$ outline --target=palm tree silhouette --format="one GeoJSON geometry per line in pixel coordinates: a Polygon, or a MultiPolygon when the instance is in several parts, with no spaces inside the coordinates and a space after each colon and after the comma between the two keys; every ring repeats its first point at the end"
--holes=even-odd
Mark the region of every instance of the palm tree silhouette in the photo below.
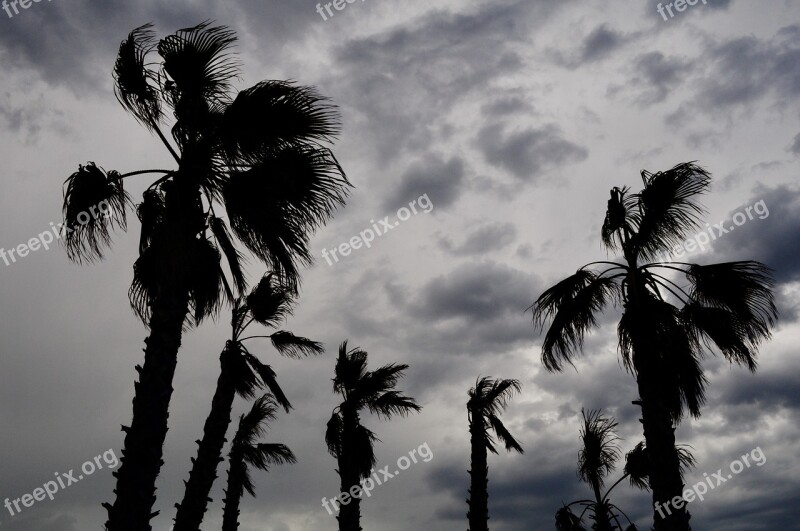
{"type": "MultiPolygon", "coordinates": [[[[549,371],[559,371],[581,350],[585,332],[596,325],[596,316],[612,300],[624,309],[618,326],[619,348],[626,369],[636,377],[642,413],[642,423],[651,466],[649,481],[654,503],[664,503],[683,492],[679,453],[676,447],[674,431],[686,408],[696,418],[705,399],[706,380],[700,360],[715,347],[729,360],[755,371],[758,345],[770,337],[777,315],[772,288],[774,284],[770,268],[751,260],[708,265],[653,261],[658,254],[682,243],[689,233],[700,228],[699,216],[704,212],[695,199],[709,188],[711,176],[702,168],[691,162],[654,174],[642,171],[643,190],[631,195],[628,188],[613,188],[602,230],[602,242],[609,250],[622,252],[622,262],[597,262],[581,267],[575,274],[546,290],[532,306],[534,325],[543,329],[546,322],[550,323],[542,345],[542,362],[549,371]],[[682,287],[666,275],[680,273],[690,285],[682,287]],[[606,266],[600,273],[592,268],[597,266],[606,266]]],[[[665,518],[654,512],[655,530],[689,530],[689,515],[684,506],[665,518]]]]}
{"type": "Polygon", "coordinates": [[[235,237],[277,274],[283,284],[295,289],[299,281],[299,266],[313,261],[307,245],[311,232],[328,220],[337,206],[342,205],[350,184],[332,153],[324,145],[338,134],[338,116],[334,107],[312,89],[281,81],[264,81],[231,97],[231,82],[238,74],[238,63],[231,51],[236,38],[231,30],[205,22],[156,41],[150,24],[134,29],[120,47],[114,70],[116,96],[125,109],[160,138],[177,164],[177,170],[140,170],[124,174],[104,170],[91,163],[68,177],[64,194],[65,225],[76,228],[63,239],[69,257],[78,262],[100,259],[110,239],[110,228],[125,227],[125,210],[130,204],[122,179],[153,173],[160,175],[146,190],[136,212],[142,224],[139,251],[129,295],[133,309],[149,328],[144,363],[138,370],[131,427],[124,427],[125,437],[113,505],[106,503],[109,530],[151,530],[156,479],[162,465],[162,447],[167,432],[172,383],[184,325],[198,323],[218,309],[224,295],[235,298],[220,263],[220,251],[225,255],[233,283],[240,293],[246,289],[241,258],[226,224],[214,208],[223,206],[235,237]],[[104,201],[115,210],[113,216],[97,216],[80,225],[87,213],[104,201]],[[166,116],[164,105],[173,111],[172,145],[160,130],[166,116]],[[162,58],[159,66],[147,61],[155,49],[162,58]]]}
{"type": "Polygon", "coordinates": [[[470,495],[467,501],[469,509],[468,513],[469,531],[488,531],[488,475],[487,450],[497,455],[490,429],[494,431],[498,439],[504,444],[507,451],[514,450],[521,454],[524,452],[518,441],[513,437],[500,420],[499,415],[506,408],[511,397],[522,389],[519,381],[512,379],[494,380],[489,377],[484,377],[477,380],[475,386],[469,390],[467,406],[471,446],[470,495]]]}
{"type": "Polygon", "coordinates": [[[288,447],[282,444],[257,443],[258,439],[263,436],[267,422],[275,419],[278,405],[268,394],[256,400],[249,413],[240,417],[239,425],[231,445],[229,456],[230,462],[224,502],[222,531],[234,531],[238,529],[239,505],[244,491],[248,492],[251,496],[255,496],[254,485],[249,473],[249,465],[265,471],[274,465],[296,463],[296,457],[288,447]]]}
{"type": "MultiPolygon", "coordinates": [[[[367,352],[357,348],[348,351],[346,340],[340,345],[333,382],[333,390],[344,398],[342,403],[335,408],[327,425],[325,440],[329,451],[337,460],[342,493],[350,493],[353,488],[359,486],[361,480],[368,478],[377,462],[374,452],[374,442],[378,440],[373,432],[361,424],[359,412],[365,408],[371,412],[388,420],[395,415],[405,416],[422,408],[411,398],[403,395],[394,388],[408,366],[404,364],[389,364],[372,371],[367,370],[367,352]]],[[[340,531],[360,531],[360,494],[352,497],[348,504],[342,504],[338,519],[340,531]]]]}
{"type": "Polygon", "coordinates": [[[192,467],[181,504],[177,504],[174,531],[198,531],[210,500],[209,494],[216,478],[217,465],[222,459],[222,451],[231,418],[231,412],[235,395],[251,400],[258,389],[267,388],[281,407],[288,413],[291,405],[277,382],[275,373],[270,366],[262,364],[245,346],[244,341],[260,337],[269,338],[280,354],[296,357],[323,353],[321,344],[303,337],[299,337],[287,331],[277,331],[267,336],[241,337],[249,325],[255,322],[264,326],[277,327],[292,311],[293,295],[288,289],[278,286],[274,274],[264,276],[248,296],[240,296],[233,305],[232,336],[227,342],[220,356],[221,370],[213,400],[211,409],[204,426],[204,434],[198,448],[197,458],[192,459],[192,467]]]}
{"type": "MultiPolygon", "coordinates": [[[[556,531],[585,531],[582,522],[585,515],[594,522],[591,528],[596,531],[622,531],[623,527],[618,518],[623,515],[629,524],[624,531],[636,531],[636,527],[627,515],[610,501],[609,497],[614,488],[628,478],[633,486],[647,489],[647,470],[642,466],[647,460],[644,445],[640,443],[626,455],[626,464],[623,475],[608,489],[602,492],[606,478],[616,467],[620,454],[616,432],[617,423],[613,418],[605,417],[600,410],[591,410],[588,414],[582,409],[583,424],[580,433],[582,444],[578,461],[578,478],[592,488],[594,499],[580,499],[565,505],[556,512],[556,531]],[[577,516],[572,510],[573,505],[583,507],[582,512],[577,516]]],[[[693,460],[690,453],[681,450],[682,462],[683,466],[693,466],[693,460]]]]}

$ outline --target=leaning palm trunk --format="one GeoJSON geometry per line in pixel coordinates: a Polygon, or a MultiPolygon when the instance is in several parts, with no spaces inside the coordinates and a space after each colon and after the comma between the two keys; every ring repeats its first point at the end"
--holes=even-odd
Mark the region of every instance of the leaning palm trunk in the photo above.
{"type": "Polygon", "coordinates": [[[181,342],[182,327],[188,311],[188,293],[175,293],[163,296],[154,303],[150,324],[150,334],[146,341],[144,366],[136,368],[139,373],[139,382],[135,383],[135,395],[133,401],[133,419],[129,428],[123,427],[125,436],[120,469],[113,474],[117,479],[115,505],[103,504],[108,510],[107,531],[151,531],[152,508],[155,501],[155,482],[162,466],[163,445],[168,429],[168,409],[173,389],[172,383],[177,362],[177,355],[181,342]]]}
{"type": "Polygon", "coordinates": [[[471,461],[469,497],[467,501],[469,509],[468,514],[469,531],[488,531],[488,471],[486,442],[484,438],[484,429],[480,426],[476,426],[475,422],[483,422],[483,414],[476,410],[471,416],[470,430],[471,438],[471,461]]]}
{"type": "MultiPolygon", "coordinates": [[[[349,493],[352,488],[359,485],[358,456],[354,455],[354,445],[348,444],[343,447],[339,460],[341,493],[349,493]]],[[[339,524],[339,531],[362,531],[360,524],[360,497],[351,497],[348,504],[340,504],[340,511],[337,517],[339,524]]],[[[354,433],[359,423],[358,414],[347,408],[343,408],[343,428],[345,439],[354,440],[354,433]]]]}
{"type": "Polygon", "coordinates": [[[231,421],[231,412],[235,394],[235,384],[233,380],[232,357],[235,353],[227,344],[220,357],[221,371],[212,403],[211,410],[205,422],[203,438],[199,443],[198,454],[193,463],[182,502],[177,505],[177,514],[175,520],[174,531],[198,531],[210,500],[209,495],[214,482],[217,478],[217,466],[222,460],[222,452],[227,431],[231,421]]]}
{"type": "MultiPolygon", "coordinates": [[[[239,524],[238,520],[240,512],[239,508],[243,489],[241,478],[234,474],[229,474],[227,482],[226,495],[224,500],[223,515],[222,531],[235,531],[239,529],[239,524]]],[[[242,460],[242,457],[231,454],[231,463],[236,459],[242,460]]]]}

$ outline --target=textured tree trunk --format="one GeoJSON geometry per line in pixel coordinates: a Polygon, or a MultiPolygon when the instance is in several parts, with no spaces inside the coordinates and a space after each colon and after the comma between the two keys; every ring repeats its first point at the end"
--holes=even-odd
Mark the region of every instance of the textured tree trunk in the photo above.
{"type": "MultiPolygon", "coordinates": [[[[240,513],[239,508],[243,487],[240,483],[242,479],[233,473],[229,473],[226,490],[226,495],[224,500],[223,515],[222,531],[236,531],[240,525],[238,519],[240,513]]],[[[235,469],[234,463],[238,460],[244,459],[242,455],[234,455],[232,452],[230,462],[231,471],[235,469]]]]}
{"type": "Polygon", "coordinates": [[[181,339],[182,327],[188,311],[188,294],[174,294],[163,296],[153,304],[149,336],[146,340],[144,365],[136,367],[140,379],[135,384],[132,425],[122,429],[126,433],[119,468],[114,474],[117,480],[115,491],[116,499],[113,505],[103,504],[108,511],[107,531],[151,531],[150,519],[158,514],[151,512],[155,501],[155,482],[162,466],[163,445],[168,428],[169,405],[173,389],[172,385],[181,339]]]}
{"type": "Polygon", "coordinates": [[[186,486],[182,503],[176,504],[177,510],[173,531],[198,531],[210,500],[209,495],[217,475],[218,464],[223,461],[222,452],[225,441],[225,437],[231,421],[231,412],[235,394],[235,386],[233,381],[232,356],[238,354],[227,345],[220,356],[221,370],[213,400],[211,410],[205,422],[203,437],[199,444],[197,457],[192,460],[192,468],[186,486]]]}
{"type": "Polygon", "coordinates": [[[481,412],[476,411],[471,413],[470,425],[469,429],[471,438],[471,462],[469,495],[467,502],[469,509],[467,514],[469,526],[469,531],[488,531],[488,474],[487,451],[484,431],[482,425],[484,420],[481,412]]]}
{"type": "MultiPolygon", "coordinates": [[[[359,421],[357,413],[343,408],[343,430],[345,443],[339,461],[341,493],[349,493],[353,486],[360,485],[357,463],[358,456],[354,455],[352,436],[359,421]]],[[[350,501],[345,506],[339,499],[340,511],[337,517],[339,524],[339,531],[362,531],[360,524],[360,497],[350,497],[350,501]]]]}
{"type": "Polygon", "coordinates": [[[684,504],[679,509],[670,502],[675,497],[682,498],[684,486],[680,473],[680,464],[675,443],[674,429],[668,410],[661,404],[652,381],[651,374],[640,374],[638,380],[640,395],[642,399],[642,422],[651,472],[649,480],[654,508],[654,531],[690,531],[690,516],[684,504]]]}

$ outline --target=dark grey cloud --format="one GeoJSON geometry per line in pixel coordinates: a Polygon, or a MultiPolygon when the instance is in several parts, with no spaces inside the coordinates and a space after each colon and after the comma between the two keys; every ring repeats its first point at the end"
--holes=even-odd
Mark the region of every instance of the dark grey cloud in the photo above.
{"type": "Polygon", "coordinates": [[[790,150],[794,155],[799,156],[800,156],[800,133],[798,133],[794,138],[793,143],[790,149],[790,150]]]}
{"type": "Polygon", "coordinates": [[[554,167],[582,161],[588,157],[588,150],[564,138],[559,128],[553,124],[535,128],[529,128],[517,131],[507,132],[503,124],[490,124],[480,130],[477,137],[477,144],[488,163],[506,169],[519,179],[536,182],[544,172],[554,167]]]}
{"type": "Polygon", "coordinates": [[[500,250],[507,247],[515,241],[517,233],[516,227],[510,223],[495,222],[482,225],[468,233],[461,243],[455,243],[451,237],[447,236],[439,238],[440,247],[449,253],[457,256],[480,255],[500,250]]]}
{"type": "Polygon", "coordinates": [[[691,63],[687,60],[676,58],[668,58],[658,51],[641,54],[634,60],[634,76],[630,84],[634,88],[639,89],[640,93],[635,97],[638,104],[645,105],[658,103],[666,99],[670,93],[680,85],[692,70],[691,63]]]}
{"type": "MultiPolygon", "coordinates": [[[[800,241],[800,189],[795,185],[782,185],[775,187],[760,186],[754,190],[753,195],[741,208],[732,212],[724,226],[728,227],[732,226],[731,217],[740,212],[746,216],[746,208],[762,201],[768,213],[759,215],[755,210],[751,210],[753,217],[731,232],[721,235],[714,243],[714,251],[724,259],[737,260],[751,259],[761,261],[774,269],[776,278],[780,282],[790,282],[800,280],[800,256],[795,242],[800,241]]],[[[764,210],[759,204],[758,209],[764,210]]]]}
{"type": "Polygon", "coordinates": [[[499,98],[482,106],[481,111],[487,118],[495,118],[508,115],[513,116],[518,116],[524,113],[531,112],[533,108],[532,104],[521,96],[508,96],[499,98]]]}
{"type": "Polygon", "coordinates": [[[569,69],[574,69],[607,59],[616,51],[620,50],[625,44],[635,38],[635,35],[626,35],[611,28],[606,24],[600,24],[587,34],[583,39],[578,49],[570,52],[563,52],[559,50],[551,50],[549,54],[551,58],[556,64],[569,69]]]}
{"type": "Polygon", "coordinates": [[[384,209],[388,211],[396,209],[423,195],[427,194],[435,209],[440,208],[445,208],[453,204],[464,191],[465,169],[463,160],[457,156],[446,160],[434,155],[429,155],[412,164],[401,177],[398,185],[384,201],[384,209]]]}

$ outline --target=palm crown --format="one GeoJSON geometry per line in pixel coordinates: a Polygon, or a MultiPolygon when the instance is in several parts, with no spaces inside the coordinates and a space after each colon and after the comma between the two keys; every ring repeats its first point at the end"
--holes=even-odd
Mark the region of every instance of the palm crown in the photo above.
{"type": "Polygon", "coordinates": [[[523,449],[519,443],[510,433],[499,418],[507,406],[510,398],[521,390],[521,385],[519,381],[512,379],[493,380],[489,377],[484,377],[477,380],[475,387],[469,390],[469,399],[467,405],[470,426],[482,431],[486,448],[493,453],[498,453],[494,445],[494,439],[490,432],[492,429],[508,451],[514,450],[523,454],[523,449]]]}
{"type": "Polygon", "coordinates": [[[265,261],[287,287],[296,288],[299,281],[298,265],[312,262],[307,238],[342,203],[350,185],[334,156],[324,144],[339,132],[338,111],[312,89],[281,81],[265,81],[231,96],[231,83],[239,74],[239,64],[231,50],[236,38],[231,30],[206,23],[184,29],[157,42],[150,24],[134,29],[121,44],[114,70],[116,96],[122,105],[140,122],[160,137],[179,167],[174,170],[142,170],[125,174],[104,170],[92,163],[80,167],[66,182],[64,208],[65,225],[76,228],[64,237],[69,257],[79,262],[102,258],[105,247],[110,243],[110,229],[126,226],[125,210],[132,204],[123,186],[123,179],[150,172],[162,175],[147,188],[136,211],[142,225],[139,252],[129,298],[134,309],[146,322],[153,299],[177,286],[189,294],[196,322],[217,309],[223,293],[235,298],[219,262],[224,253],[233,283],[240,293],[246,287],[241,258],[231,234],[259,259],[265,261]],[[106,199],[115,215],[95,218],[79,226],[77,216],[106,199]],[[160,132],[166,118],[166,109],[171,109],[174,119],[171,135],[176,147],[160,132]],[[160,66],[147,62],[153,50],[161,56],[160,66]],[[228,224],[215,208],[222,206],[227,214],[228,224]]]}
{"type": "Polygon", "coordinates": [[[755,370],[758,345],[769,337],[777,316],[772,289],[771,269],[756,261],[742,261],[704,265],[675,262],[646,262],[680,242],[700,226],[699,216],[704,212],[695,199],[709,188],[710,175],[695,163],[684,163],[657,174],[642,171],[643,190],[632,195],[627,188],[612,190],[602,231],[602,241],[609,250],[622,252],[624,262],[592,262],[544,292],[532,306],[534,324],[540,327],[550,323],[543,341],[542,360],[547,370],[560,371],[564,363],[571,363],[575,352],[581,350],[585,333],[597,324],[596,317],[611,301],[627,309],[633,303],[638,311],[624,313],[618,327],[620,353],[627,369],[636,372],[645,362],[658,369],[660,385],[659,393],[675,421],[681,418],[686,407],[693,416],[698,416],[704,399],[706,380],[699,360],[714,347],[729,360],[755,370]],[[681,274],[689,284],[682,286],[668,274],[681,274]]]}

